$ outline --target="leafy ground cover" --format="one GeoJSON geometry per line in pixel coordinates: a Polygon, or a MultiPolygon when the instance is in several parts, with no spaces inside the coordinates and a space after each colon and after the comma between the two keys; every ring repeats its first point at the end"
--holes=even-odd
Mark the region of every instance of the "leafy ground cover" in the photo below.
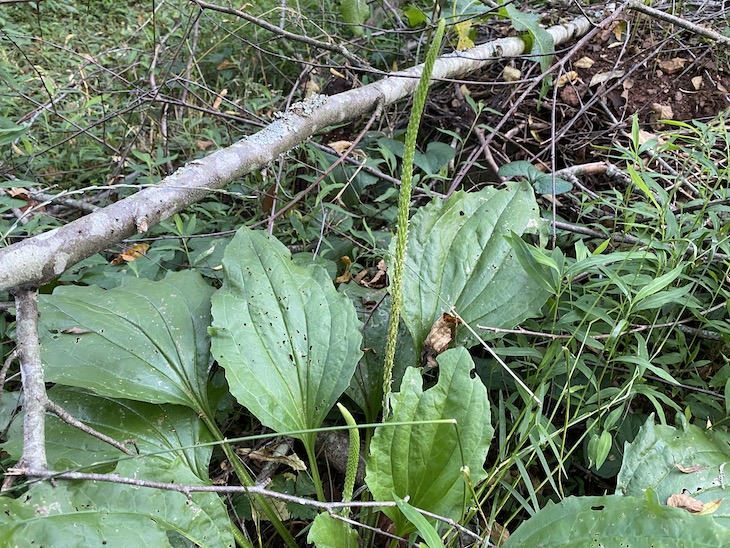
{"type": "MultiPolygon", "coordinates": [[[[715,5],[681,11],[683,26],[634,10],[613,15],[600,4],[582,7],[597,22],[613,16],[599,31],[552,54],[540,27],[574,15],[567,8],[445,3],[440,13],[448,25],[442,49],[459,52],[476,43],[519,33],[532,44],[531,55],[500,62],[462,80],[437,83],[430,89],[418,135],[406,132],[412,103],[385,109],[379,116],[334,128],[148,231],[73,266],[40,290],[40,338],[49,398],[45,450],[51,484],[39,474],[15,474],[24,465],[23,394],[15,345],[22,342],[10,293],[1,296],[0,337],[3,359],[0,407],[2,542],[74,545],[88,538],[112,544],[385,546],[400,539],[439,545],[613,545],[720,546],[728,542],[725,464],[728,460],[728,211],[727,52],[692,29],[715,5]],[[397,261],[395,227],[404,236],[401,180],[412,166],[413,193],[402,272],[402,298],[392,298],[397,261]],[[388,342],[395,342],[392,374],[384,374],[388,342]],[[396,308],[402,320],[387,332],[396,308]]],[[[155,184],[181,166],[258,130],[297,99],[358,87],[423,60],[436,47],[433,6],[350,2],[246,5],[241,12],[200,2],[76,4],[50,1],[2,7],[0,245],[10,246],[155,184]]]]}

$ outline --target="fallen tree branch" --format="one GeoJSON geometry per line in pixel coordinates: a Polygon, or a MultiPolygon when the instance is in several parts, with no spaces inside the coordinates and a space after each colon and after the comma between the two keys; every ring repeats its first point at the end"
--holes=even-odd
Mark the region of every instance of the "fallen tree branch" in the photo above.
{"type": "Polygon", "coordinates": [[[23,391],[24,432],[23,441],[23,450],[21,461],[23,465],[36,470],[44,470],[47,466],[45,442],[45,416],[48,400],[46,392],[43,368],[40,355],[40,346],[38,332],[38,314],[37,291],[33,289],[19,291],[16,296],[16,327],[23,391]]]}
{"type": "MultiPolygon", "coordinates": [[[[136,233],[141,233],[198,201],[210,192],[225,187],[230,181],[262,168],[324,128],[357,119],[375,109],[379,101],[386,107],[413,94],[423,67],[418,65],[374,83],[329,97],[317,96],[295,104],[275,121],[257,133],[203,159],[190,162],[154,186],[56,229],[0,249],[0,291],[17,288],[37,287],[61,275],[64,271],[80,261],[136,233]]],[[[512,57],[524,53],[525,45],[521,39],[514,37],[496,40],[465,51],[451,53],[438,59],[433,70],[433,80],[461,76],[481,69],[504,57],[512,57]]],[[[547,29],[557,45],[586,33],[592,25],[584,16],[547,29]]]]}

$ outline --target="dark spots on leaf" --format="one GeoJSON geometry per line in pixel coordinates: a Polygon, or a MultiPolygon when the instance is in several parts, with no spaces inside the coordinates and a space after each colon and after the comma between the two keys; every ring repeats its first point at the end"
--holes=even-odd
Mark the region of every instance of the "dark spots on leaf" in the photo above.
{"type": "Polygon", "coordinates": [[[598,511],[604,510],[605,506],[601,505],[597,506],[593,506],[592,505],[591,510],[598,511]]]}
{"type": "Polygon", "coordinates": [[[464,215],[465,217],[465,212],[462,210],[460,210],[459,213],[459,215],[463,217],[464,215]]]}

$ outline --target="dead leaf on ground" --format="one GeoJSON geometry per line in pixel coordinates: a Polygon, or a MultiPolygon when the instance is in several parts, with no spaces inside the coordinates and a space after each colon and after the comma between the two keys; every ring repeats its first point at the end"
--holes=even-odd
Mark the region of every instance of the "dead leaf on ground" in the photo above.
{"type": "Polygon", "coordinates": [[[621,78],[625,75],[625,71],[621,70],[613,70],[609,71],[598,73],[593,76],[589,84],[589,88],[597,85],[602,84],[612,79],[621,78]]]}
{"type": "Polygon", "coordinates": [[[662,128],[661,120],[674,120],[674,113],[671,105],[657,103],[653,103],[651,106],[647,117],[650,125],[653,129],[658,130],[662,128]]]}
{"type": "Polygon", "coordinates": [[[684,509],[692,513],[698,513],[702,511],[705,505],[700,501],[684,494],[672,494],[667,501],[667,505],[684,509]]]}
{"type": "Polygon", "coordinates": [[[568,72],[560,76],[557,82],[558,87],[561,88],[565,86],[569,83],[573,84],[579,80],[579,74],[575,71],[568,71],[568,72]]]}
{"type": "Polygon", "coordinates": [[[594,65],[595,61],[589,57],[586,56],[582,57],[574,63],[575,68],[589,69],[594,65]]]}
{"type": "Polygon", "coordinates": [[[226,97],[228,93],[228,89],[223,89],[216,97],[212,105],[213,110],[218,110],[222,101],[226,97]]]}
{"type": "Polygon", "coordinates": [[[502,80],[505,82],[514,82],[520,80],[521,76],[521,71],[514,67],[509,66],[505,66],[502,72],[502,80]]]}
{"type": "Polygon", "coordinates": [[[205,151],[211,146],[215,143],[214,142],[210,140],[196,140],[195,143],[197,148],[201,151],[205,151]]]}
{"type": "Polygon", "coordinates": [[[344,270],[341,274],[336,277],[335,282],[339,284],[344,283],[348,283],[352,279],[351,268],[352,263],[351,259],[347,256],[342,256],[340,259],[344,266],[344,270]]]}
{"type": "Polygon", "coordinates": [[[667,74],[674,74],[678,72],[683,69],[687,62],[687,59],[679,57],[676,57],[671,59],[659,62],[658,65],[663,72],[667,74]]]}

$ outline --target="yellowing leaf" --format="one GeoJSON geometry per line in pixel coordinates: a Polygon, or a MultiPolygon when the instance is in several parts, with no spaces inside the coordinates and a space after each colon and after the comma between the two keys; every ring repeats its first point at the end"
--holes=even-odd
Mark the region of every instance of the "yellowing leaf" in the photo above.
{"type": "Polygon", "coordinates": [[[457,33],[458,39],[457,50],[461,51],[472,48],[476,45],[469,36],[471,28],[471,21],[467,20],[455,24],[455,28],[457,33]]]}
{"type": "Polygon", "coordinates": [[[127,248],[121,253],[116,256],[111,262],[111,264],[116,265],[126,262],[131,262],[146,254],[150,246],[148,243],[137,243],[127,248]]]}
{"type": "Polygon", "coordinates": [[[722,499],[712,501],[705,503],[702,509],[699,513],[701,515],[706,515],[715,513],[719,508],[722,502],[722,499]]]}

